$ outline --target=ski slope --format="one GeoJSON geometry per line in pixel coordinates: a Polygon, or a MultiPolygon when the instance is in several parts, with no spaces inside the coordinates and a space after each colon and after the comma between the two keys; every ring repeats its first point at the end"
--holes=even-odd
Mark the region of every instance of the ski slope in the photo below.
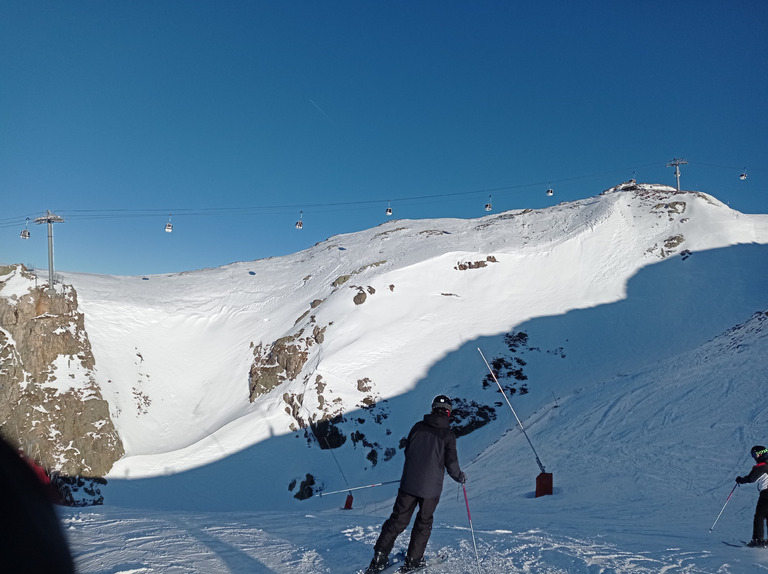
{"type": "MultiPolygon", "coordinates": [[[[367,566],[380,525],[389,514],[396,484],[355,491],[353,510],[341,510],[343,494],[296,500],[288,484],[311,473],[326,492],[399,478],[403,454],[371,462],[369,448],[350,440],[332,451],[318,449],[285,410],[284,394],[303,395],[302,416],[315,421],[323,414],[319,388],[344,411],[343,432],[361,431],[369,444],[394,445],[426,411],[435,393],[496,406],[493,421],[459,440],[460,463],[470,479],[467,486],[479,556],[477,565],[463,496],[448,478],[428,551],[450,554],[436,572],[753,572],[768,568],[768,552],[726,546],[749,537],[756,491],[739,487],[712,535],[707,532],[739,475],[750,469],[749,447],[767,441],[764,402],[768,292],[768,216],[739,214],[708,195],[657,186],[638,186],[543,210],[511,212],[470,220],[393,221],[368,231],[333,237],[299,254],[174,275],[131,277],[62,274],[76,288],[96,361],[96,375],[127,451],[108,476],[104,506],[61,511],[80,572],[355,572],[367,566]],[[299,376],[249,403],[248,376],[255,348],[307,328],[311,321],[326,328],[323,342],[311,347],[299,376]],[[526,393],[510,398],[555,485],[555,496],[534,499],[535,457],[498,392],[481,385],[487,371],[477,348],[489,357],[507,357],[524,365],[526,393]],[[527,343],[512,351],[503,339],[506,333],[525,333],[527,343]],[[358,384],[365,379],[377,406],[367,409],[358,384]],[[361,305],[352,300],[362,289],[368,296],[361,305]],[[461,270],[462,262],[486,264],[461,270]]],[[[404,534],[395,549],[408,546],[404,534]]]]}

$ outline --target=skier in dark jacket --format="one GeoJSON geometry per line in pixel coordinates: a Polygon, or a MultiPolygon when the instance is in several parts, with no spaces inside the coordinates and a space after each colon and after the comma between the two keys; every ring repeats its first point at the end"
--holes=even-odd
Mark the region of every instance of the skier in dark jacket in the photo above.
{"type": "Polygon", "coordinates": [[[756,462],[748,475],[744,476],[737,476],[735,480],[739,484],[752,483],[756,482],[760,494],[757,503],[754,518],[752,539],[747,545],[752,547],[759,546],[766,546],[767,544],[764,534],[764,524],[768,519],[768,450],[763,446],[752,446],[751,453],[756,462]]]}
{"type": "Polygon", "coordinates": [[[432,530],[433,514],[438,504],[442,490],[445,471],[457,482],[465,483],[466,477],[459,467],[455,435],[448,425],[452,405],[450,399],[443,394],[433,400],[431,413],[424,416],[422,420],[414,425],[408,436],[405,448],[405,461],[397,497],[390,517],[384,522],[380,536],[374,546],[374,557],[365,574],[374,574],[382,571],[389,564],[389,556],[398,535],[405,530],[417,505],[419,509],[413,526],[405,562],[401,572],[414,570],[424,565],[424,552],[432,530]]]}

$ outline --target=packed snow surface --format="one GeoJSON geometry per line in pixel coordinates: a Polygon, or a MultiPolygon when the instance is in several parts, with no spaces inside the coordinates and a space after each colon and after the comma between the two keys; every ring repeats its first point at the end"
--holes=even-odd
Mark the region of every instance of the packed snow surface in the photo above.
{"type": "MultiPolygon", "coordinates": [[[[311,473],[316,494],[398,480],[403,460],[398,443],[438,393],[495,409],[490,423],[458,439],[460,463],[466,475],[471,524],[463,491],[447,477],[428,551],[449,555],[434,573],[495,572],[753,572],[768,570],[768,551],[728,546],[749,538],[757,491],[749,485],[737,489],[713,532],[708,532],[739,475],[749,472],[751,445],[768,443],[765,399],[768,341],[768,215],[741,215],[708,195],[640,184],[613,189],[595,197],[542,210],[508,212],[470,220],[392,221],[371,230],[331,238],[297,254],[181,274],[138,277],[62,274],[76,288],[96,362],[95,373],[127,452],[107,477],[104,506],[60,511],[80,573],[196,572],[355,573],[366,567],[382,522],[391,510],[397,484],[355,490],[353,509],[342,510],[347,492],[297,500],[294,486],[311,473]],[[249,402],[249,372],[259,346],[324,327],[324,339],[308,347],[300,374],[249,402]],[[478,349],[490,360],[502,359],[520,368],[526,378],[502,381],[518,391],[508,396],[542,463],[554,478],[554,495],[534,498],[537,458],[498,389],[485,381],[488,371],[478,349]],[[330,406],[344,416],[340,428],[349,438],[338,448],[324,450],[296,420],[318,421],[330,406]],[[301,397],[299,415],[286,406],[290,396],[301,397]]],[[[396,550],[407,547],[408,530],[397,541],[396,550]]]]}

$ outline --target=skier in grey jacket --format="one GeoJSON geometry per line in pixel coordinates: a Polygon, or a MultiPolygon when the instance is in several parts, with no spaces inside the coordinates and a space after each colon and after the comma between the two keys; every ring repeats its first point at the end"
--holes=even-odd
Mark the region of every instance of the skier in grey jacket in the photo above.
{"type": "Polygon", "coordinates": [[[374,547],[374,557],[365,574],[375,574],[386,568],[389,562],[389,556],[398,535],[405,530],[417,505],[419,510],[413,526],[405,563],[400,572],[406,572],[417,569],[424,564],[423,556],[431,533],[434,512],[438,504],[442,490],[445,471],[457,482],[465,483],[466,477],[459,467],[455,436],[449,425],[452,403],[446,395],[439,395],[432,401],[432,412],[424,416],[422,421],[416,423],[409,433],[405,449],[405,461],[397,497],[390,518],[383,524],[381,533],[374,547]]]}
{"type": "Polygon", "coordinates": [[[768,519],[768,450],[763,446],[758,445],[751,448],[751,454],[756,462],[749,474],[745,476],[739,476],[735,479],[738,484],[752,483],[756,483],[760,494],[757,503],[753,523],[753,531],[752,540],[746,545],[751,546],[765,546],[768,544],[764,536],[764,524],[768,519]]]}

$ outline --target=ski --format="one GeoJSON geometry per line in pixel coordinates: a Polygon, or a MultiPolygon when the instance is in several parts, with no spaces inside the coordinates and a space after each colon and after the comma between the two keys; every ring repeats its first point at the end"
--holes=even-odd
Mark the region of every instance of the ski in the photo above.
{"type": "Polygon", "coordinates": [[[750,546],[748,541],[743,540],[739,540],[740,544],[738,544],[726,541],[721,541],[728,546],[742,548],[742,547],[755,548],[768,548],[768,546],[750,546]]]}
{"type": "MultiPolygon", "coordinates": [[[[405,553],[397,553],[390,557],[389,564],[385,569],[381,570],[378,574],[400,574],[405,564],[405,553]]],[[[407,570],[408,574],[423,572],[434,566],[446,561],[448,557],[447,555],[437,555],[426,560],[424,566],[411,570],[407,570]]],[[[361,571],[365,574],[366,571],[361,571]]]]}
{"type": "MultiPolygon", "coordinates": [[[[424,572],[437,565],[447,560],[447,555],[437,556],[427,559],[424,565],[420,567],[414,569],[408,570],[408,574],[424,572]]],[[[397,573],[403,572],[402,567],[396,570],[397,573]]]]}
{"type": "Polygon", "coordinates": [[[380,574],[391,574],[397,572],[399,568],[403,566],[405,562],[405,553],[398,553],[390,557],[389,566],[383,570],[382,570],[380,574]]]}
{"type": "MultiPolygon", "coordinates": [[[[405,555],[402,551],[397,553],[389,557],[389,565],[384,569],[379,571],[378,574],[387,574],[396,572],[396,570],[404,564],[405,559],[405,555]]],[[[370,571],[366,569],[366,570],[361,571],[362,574],[366,574],[370,571]]]]}

